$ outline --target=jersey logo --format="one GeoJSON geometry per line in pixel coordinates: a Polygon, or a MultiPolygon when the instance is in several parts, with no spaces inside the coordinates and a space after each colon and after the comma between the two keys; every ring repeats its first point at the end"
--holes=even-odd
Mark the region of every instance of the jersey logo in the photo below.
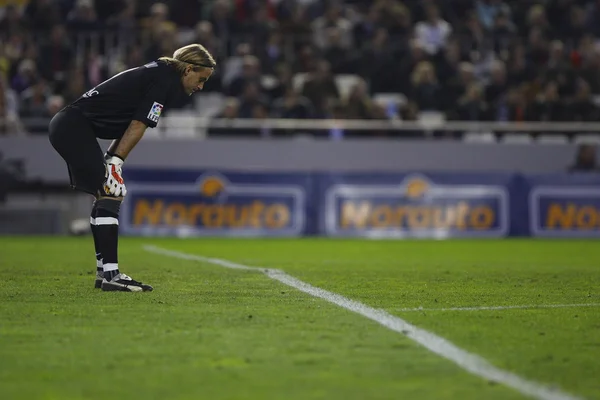
{"type": "Polygon", "coordinates": [[[150,121],[156,122],[157,124],[163,109],[163,105],[159,103],[155,102],[154,102],[149,113],[147,117],[150,121]]]}
{"type": "Polygon", "coordinates": [[[98,90],[94,89],[93,89],[83,94],[84,99],[85,98],[88,98],[93,96],[99,94],[98,90]]]}

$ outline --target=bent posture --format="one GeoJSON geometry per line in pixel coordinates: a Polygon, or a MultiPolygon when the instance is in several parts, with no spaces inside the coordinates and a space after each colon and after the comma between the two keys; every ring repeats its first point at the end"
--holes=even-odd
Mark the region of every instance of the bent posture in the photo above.
{"type": "Polygon", "coordinates": [[[95,287],[107,291],[151,291],[153,287],[134,280],[119,270],[118,259],[118,225],[120,205],[127,192],[122,176],[122,166],[128,155],[142,137],[147,127],[155,128],[162,112],[167,108],[178,104],[197,91],[201,90],[217,65],[212,56],[202,45],[192,44],[176,50],[172,57],[163,57],[148,64],[119,73],[84,94],[80,98],[57,113],[51,121],[49,127],[51,144],[67,163],[72,188],[95,195],[90,221],[95,246],[97,266],[95,287]],[[113,140],[107,152],[103,154],[97,138],[113,140]]]}

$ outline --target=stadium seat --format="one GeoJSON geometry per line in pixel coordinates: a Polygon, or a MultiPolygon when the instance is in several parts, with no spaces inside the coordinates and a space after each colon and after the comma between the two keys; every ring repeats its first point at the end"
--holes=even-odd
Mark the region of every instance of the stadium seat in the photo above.
{"type": "Polygon", "coordinates": [[[445,114],[443,112],[433,111],[423,111],[418,113],[417,120],[422,123],[427,124],[436,125],[445,122],[446,118],[445,114]]]}
{"type": "Polygon", "coordinates": [[[588,133],[579,133],[581,134],[576,134],[574,137],[574,142],[577,144],[593,144],[600,145],[600,134],[588,133]]]}
{"type": "Polygon", "coordinates": [[[468,143],[480,143],[491,144],[496,143],[496,138],[493,132],[465,132],[462,137],[463,142],[468,143]]]}
{"type": "Polygon", "coordinates": [[[382,106],[386,109],[389,118],[393,118],[397,117],[399,110],[406,104],[407,100],[406,96],[401,93],[377,93],[373,95],[373,101],[382,106]]]}
{"type": "Polygon", "coordinates": [[[195,94],[194,100],[196,109],[195,114],[198,117],[203,117],[210,118],[215,116],[223,109],[226,97],[222,93],[214,92],[210,92],[206,93],[199,93],[195,94]]]}
{"type": "Polygon", "coordinates": [[[298,73],[293,76],[292,81],[293,86],[295,90],[300,91],[302,90],[304,83],[309,75],[306,73],[298,73]]]}
{"type": "Polygon", "coordinates": [[[273,75],[266,74],[261,76],[261,84],[265,89],[269,90],[273,88],[277,85],[278,81],[276,77],[273,75]]]}
{"type": "Polygon", "coordinates": [[[345,99],[350,93],[353,87],[361,80],[360,76],[352,74],[339,74],[335,75],[335,79],[340,95],[340,99],[345,99]]]}
{"type": "Polygon", "coordinates": [[[165,137],[176,138],[191,138],[200,137],[202,133],[198,126],[199,119],[196,111],[184,110],[173,110],[163,117],[162,123],[166,133],[165,137]]]}
{"type": "Polygon", "coordinates": [[[501,137],[500,142],[506,144],[529,144],[533,143],[533,139],[529,134],[525,133],[509,133],[505,134],[501,137]]]}
{"type": "Polygon", "coordinates": [[[541,134],[536,138],[536,142],[540,144],[565,144],[569,143],[569,139],[566,135],[556,134],[557,135],[551,134],[541,134]]]}

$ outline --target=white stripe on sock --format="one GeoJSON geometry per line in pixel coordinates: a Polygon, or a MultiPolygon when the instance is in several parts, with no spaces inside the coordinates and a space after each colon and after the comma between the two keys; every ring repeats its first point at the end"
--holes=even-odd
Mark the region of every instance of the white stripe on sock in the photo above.
{"type": "Polygon", "coordinates": [[[98,217],[95,219],[96,225],[119,225],[118,219],[113,217],[98,217]]]}
{"type": "Polygon", "coordinates": [[[96,220],[92,217],[90,217],[90,224],[92,225],[96,225],[96,220]]]}
{"type": "Polygon", "coordinates": [[[118,270],[118,263],[105,263],[104,265],[103,263],[103,268],[104,272],[106,272],[118,270]]]}

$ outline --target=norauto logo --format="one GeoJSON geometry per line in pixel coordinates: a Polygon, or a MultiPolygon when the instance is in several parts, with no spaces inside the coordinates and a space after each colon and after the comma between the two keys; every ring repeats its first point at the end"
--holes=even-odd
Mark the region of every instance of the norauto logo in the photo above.
{"type": "Polygon", "coordinates": [[[331,234],[388,237],[438,237],[461,236],[505,236],[508,232],[508,194],[504,188],[490,185],[446,185],[434,184],[426,178],[418,176],[412,176],[397,184],[373,185],[338,185],[331,187],[327,194],[326,230],[331,234]]]}
{"type": "Polygon", "coordinates": [[[273,233],[295,235],[301,233],[304,227],[304,208],[305,194],[303,188],[292,185],[264,184],[234,184],[221,175],[210,174],[202,176],[195,183],[183,184],[160,183],[128,186],[130,193],[126,198],[127,202],[125,219],[131,232],[152,233],[170,233],[174,231],[185,232],[189,234],[207,234],[223,232],[234,232],[238,234],[256,235],[273,233]]]}
{"type": "Polygon", "coordinates": [[[591,236],[600,236],[600,189],[589,187],[580,187],[540,186],[532,190],[530,196],[530,227],[533,235],[540,236],[558,236],[562,237],[591,236]]]}

